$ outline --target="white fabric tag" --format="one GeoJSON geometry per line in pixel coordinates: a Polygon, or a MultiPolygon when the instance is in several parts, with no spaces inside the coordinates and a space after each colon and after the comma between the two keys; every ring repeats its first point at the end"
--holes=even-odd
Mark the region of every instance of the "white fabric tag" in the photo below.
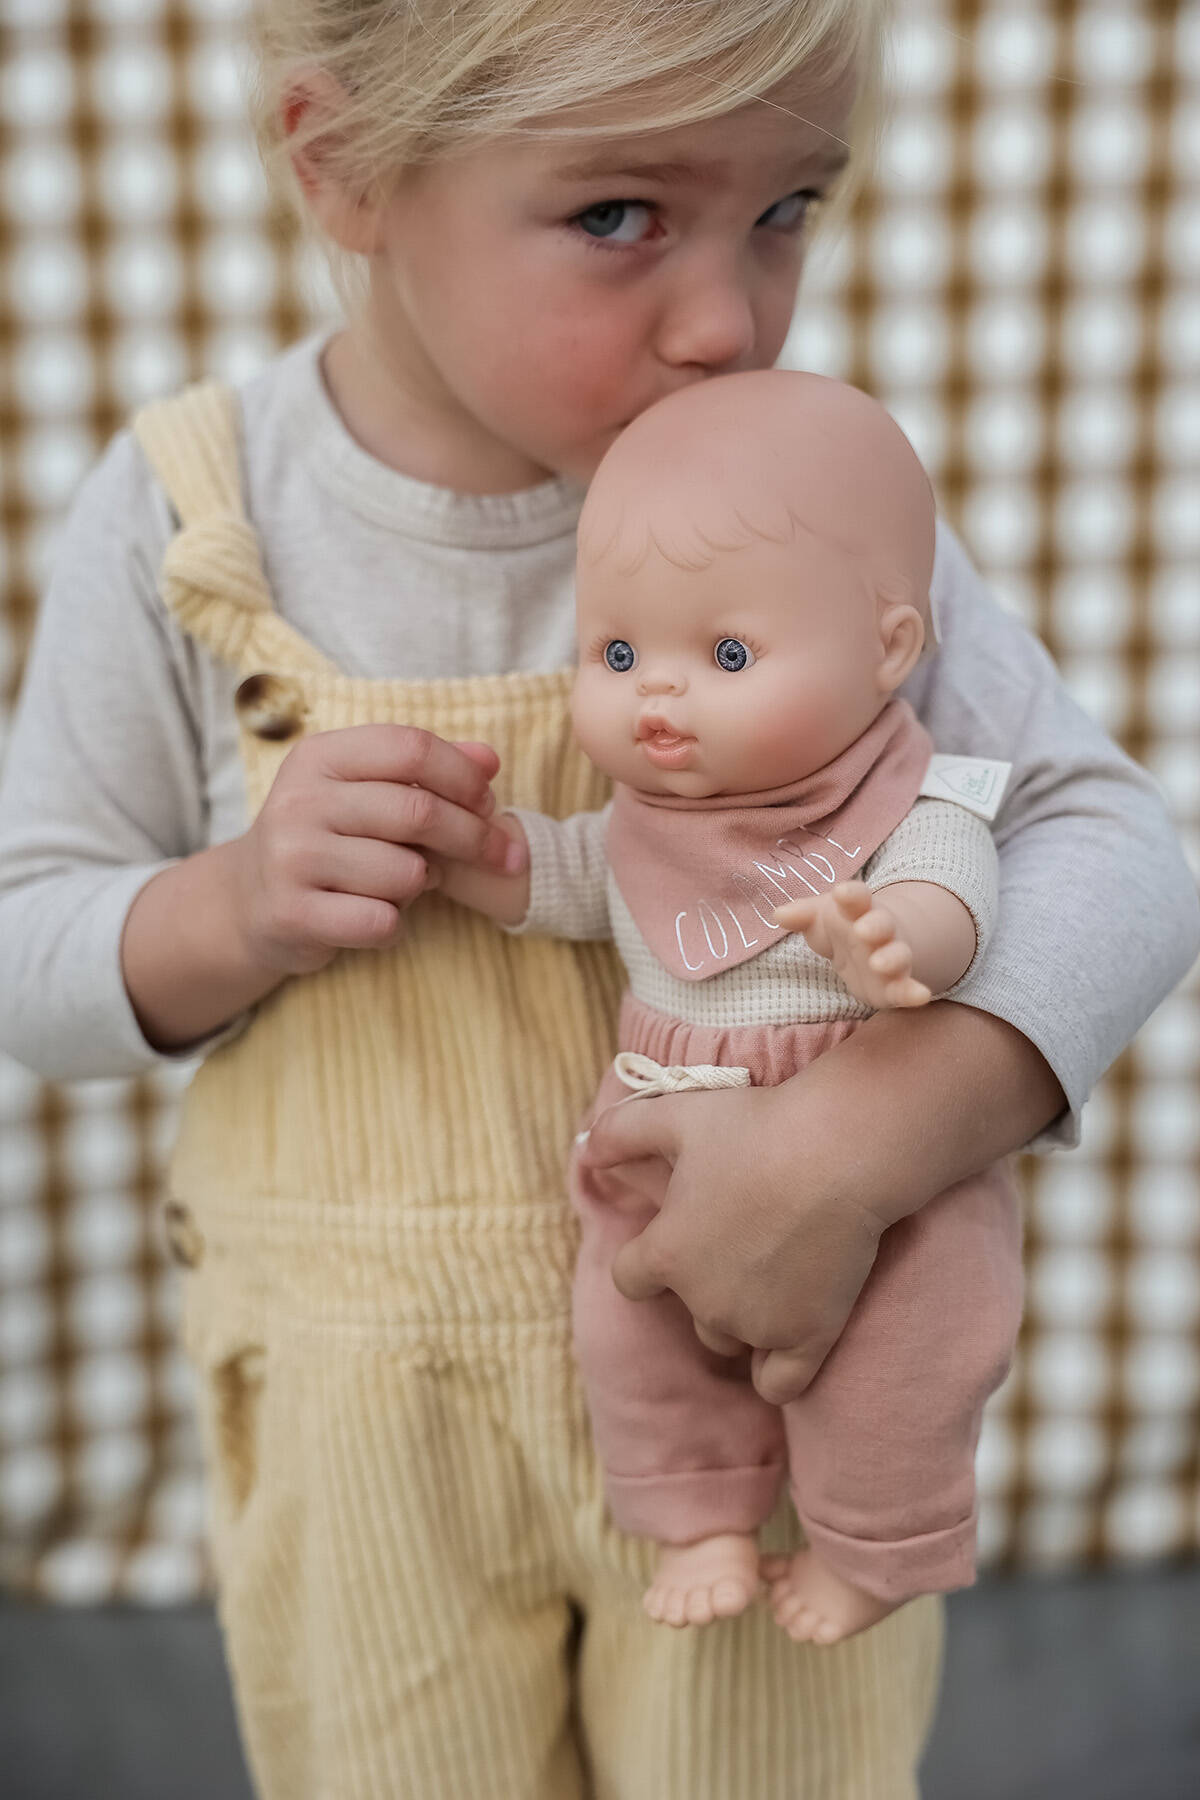
{"type": "Polygon", "coordinates": [[[932,755],[920,795],[955,802],[989,822],[995,818],[1013,766],[1009,762],[936,753],[932,755]]]}

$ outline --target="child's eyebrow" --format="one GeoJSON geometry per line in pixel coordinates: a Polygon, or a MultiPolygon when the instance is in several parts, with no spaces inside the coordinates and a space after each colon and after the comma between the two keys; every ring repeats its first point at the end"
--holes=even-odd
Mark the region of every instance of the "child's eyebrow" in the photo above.
{"type": "MultiPolygon", "coordinates": [[[[728,178],[733,165],[723,160],[691,160],[657,161],[626,158],[612,152],[603,153],[559,166],[553,172],[556,178],[566,181],[605,177],[612,179],[638,178],[668,183],[672,182],[719,183],[728,178]]],[[[790,168],[805,167],[823,173],[832,173],[844,167],[849,160],[849,149],[839,145],[828,149],[816,150],[788,164],[790,168]]]]}

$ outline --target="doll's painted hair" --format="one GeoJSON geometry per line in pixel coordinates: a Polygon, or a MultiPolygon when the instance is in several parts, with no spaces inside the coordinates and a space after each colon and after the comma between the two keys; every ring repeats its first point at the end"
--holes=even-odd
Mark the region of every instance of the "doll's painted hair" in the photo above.
{"type": "MultiPolygon", "coordinates": [[[[312,222],[294,177],[280,118],[283,99],[298,74],[322,69],[343,91],[336,137],[321,144],[325,166],[353,192],[384,188],[403,170],[519,129],[546,137],[597,138],[612,132],[602,120],[588,126],[558,124],[554,116],[566,108],[646,101],[640,126],[648,132],[689,124],[736,109],[804,66],[827,67],[832,78],[852,63],[861,71],[850,129],[851,161],[815,226],[823,230],[842,218],[878,154],[887,0],[551,0],[258,0],[251,28],[257,66],[251,111],[270,186],[311,230],[312,222]]],[[[361,259],[319,239],[343,302],[361,293],[361,259]]],[[[328,133],[327,120],[300,125],[289,148],[328,133]]]]}
{"type": "Polygon", "coordinates": [[[578,524],[579,572],[603,566],[628,579],[654,554],[689,573],[708,569],[722,556],[761,540],[781,546],[824,540],[860,567],[865,585],[883,602],[911,600],[929,624],[929,593],[936,550],[935,497],[929,477],[902,428],[880,403],[861,390],[822,374],[774,369],[730,375],[690,385],[642,413],[613,442],[592,480],[578,524]]]}

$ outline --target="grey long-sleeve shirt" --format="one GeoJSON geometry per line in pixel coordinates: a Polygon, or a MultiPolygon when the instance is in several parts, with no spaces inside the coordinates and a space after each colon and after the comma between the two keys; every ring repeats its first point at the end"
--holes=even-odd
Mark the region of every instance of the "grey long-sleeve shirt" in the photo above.
{"type": "MultiPolygon", "coordinates": [[[[180,633],[158,599],[156,575],[172,525],[169,507],[130,433],[123,431],[81,486],[62,531],[0,782],[0,1047],[50,1078],[127,1075],[170,1060],[146,1044],[124,990],[119,963],[120,930],[136,892],[166,864],[244,831],[247,821],[232,702],[236,676],[180,633]]],[[[992,599],[952,530],[939,521],[934,587],[942,648],[903,688],[942,751],[1007,760],[1015,766],[994,833],[1000,857],[999,916],[988,952],[954,998],[1010,1021],[1038,1047],[1060,1079],[1071,1109],[1043,1141],[1075,1142],[1078,1112],[1093,1084],[1200,951],[1200,904],[1156,785],[1072,702],[1041,645],[992,599]]],[[[292,348],[241,388],[245,493],[279,611],[349,675],[416,679],[562,667],[573,659],[573,534],[582,492],[564,480],[505,496],[463,496],[413,480],[371,458],[348,434],[321,380],[319,334],[292,348]]]]}

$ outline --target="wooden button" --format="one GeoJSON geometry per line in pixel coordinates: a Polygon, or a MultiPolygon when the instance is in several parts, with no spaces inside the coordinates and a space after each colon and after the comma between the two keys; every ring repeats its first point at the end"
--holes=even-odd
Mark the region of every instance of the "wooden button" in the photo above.
{"type": "Polygon", "coordinates": [[[234,700],[237,716],[246,730],[257,737],[271,741],[285,741],[302,731],[308,711],[300,684],[288,677],[264,672],[254,674],[243,680],[236,690],[234,700]]]}
{"type": "Polygon", "coordinates": [[[186,1268],[196,1268],[203,1259],[205,1247],[204,1239],[189,1210],[179,1202],[173,1200],[167,1202],[164,1212],[167,1243],[170,1256],[179,1265],[186,1268]]]}

